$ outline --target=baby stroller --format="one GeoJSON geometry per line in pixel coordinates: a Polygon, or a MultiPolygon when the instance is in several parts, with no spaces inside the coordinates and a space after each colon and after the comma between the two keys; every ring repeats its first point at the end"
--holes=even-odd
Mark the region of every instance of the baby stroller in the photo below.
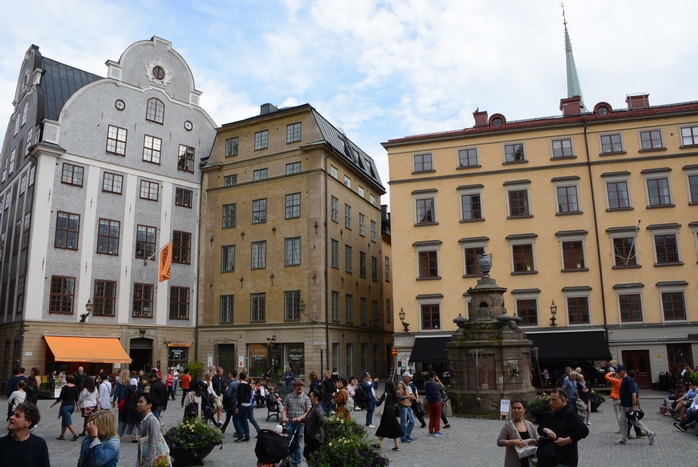
{"type": "Polygon", "coordinates": [[[299,423],[294,429],[294,432],[289,435],[286,431],[285,423],[281,434],[271,430],[263,429],[259,431],[257,441],[255,447],[255,453],[258,459],[257,467],[286,467],[290,466],[289,454],[296,449],[300,432],[305,426],[299,423]]]}

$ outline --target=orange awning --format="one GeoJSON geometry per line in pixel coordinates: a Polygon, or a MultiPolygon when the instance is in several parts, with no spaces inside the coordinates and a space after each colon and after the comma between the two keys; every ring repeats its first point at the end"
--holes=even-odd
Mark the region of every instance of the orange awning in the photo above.
{"type": "Polygon", "coordinates": [[[92,337],[70,336],[44,336],[44,337],[57,362],[75,362],[98,363],[131,363],[132,360],[122,346],[119,339],[114,337],[92,337]]]}

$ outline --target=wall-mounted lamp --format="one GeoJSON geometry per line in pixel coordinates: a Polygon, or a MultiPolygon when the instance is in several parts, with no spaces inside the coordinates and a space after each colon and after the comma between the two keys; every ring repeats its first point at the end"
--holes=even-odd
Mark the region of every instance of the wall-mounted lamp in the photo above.
{"type": "Polygon", "coordinates": [[[273,273],[272,272],[270,276],[271,284],[273,287],[273,282],[275,277],[273,273]]]}
{"type": "Polygon", "coordinates": [[[85,323],[87,319],[87,318],[91,313],[93,309],[93,305],[90,299],[88,299],[88,301],[85,306],[87,313],[83,314],[80,315],[80,321],[81,323],[85,323]]]}
{"type": "Polygon", "coordinates": [[[551,306],[550,305],[551,317],[551,326],[553,327],[557,327],[556,320],[557,307],[555,304],[553,299],[551,306]]]}
{"type": "Polygon", "coordinates": [[[401,307],[401,309],[399,313],[399,318],[404,328],[404,332],[409,333],[409,323],[408,323],[404,321],[405,317],[405,313],[403,307],[401,307]]]}
{"type": "Polygon", "coordinates": [[[212,235],[209,240],[211,245],[212,247],[214,242],[214,238],[212,235]]]}
{"type": "Polygon", "coordinates": [[[141,328],[140,328],[139,331],[141,338],[144,338],[145,333],[146,335],[147,329],[141,328]]]}
{"type": "Polygon", "coordinates": [[[301,313],[301,314],[305,314],[313,323],[317,322],[318,317],[316,312],[311,312],[307,313],[305,312],[306,308],[306,305],[302,299],[301,299],[299,304],[298,307],[301,313]]]}
{"type": "Polygon", "coordinates": [[[267,338],[268,344],[267,343],[268,348],[272,347],[273,346],[275,341],[276,341],[276,335],[272,335],[271,337],[267,338]]]}

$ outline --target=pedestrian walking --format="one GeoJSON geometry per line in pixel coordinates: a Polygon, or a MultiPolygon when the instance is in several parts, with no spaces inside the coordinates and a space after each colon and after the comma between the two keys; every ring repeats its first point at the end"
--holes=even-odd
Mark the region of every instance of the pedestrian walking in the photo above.
{"type": "MultiPolygon", "coordinates": [[[[622,365],[617,365],[616,370],[622,380],[620,388],[620,400],[621,406],[626,417],[633,425],[641,430],[642,434],[648,437],[649,444],[652,445],[655,437],[655,433],[649,430],[640,419],[638,415],[639,404],[638,403],[637,393],[634,382],[628,377],[626,368],[622,365]]],[[[628,444],[627,432],[621,425],[622,434],[622,438],[615,442],[620,445],[628,444]]]]}
{"type": "Polygon", "coordinates": [[[59,396],[51,406],[51,408],[60,402],[60,416],[62,420],[61,431],[58,440],[65,440],[64,436],[67,428],[73,435],[72,441],[76,441],[79,437],[74,427],[72,420],[72,413],[75,412],[78,404],[79,395],[79,391],[77,387],[74,383],[75,379],[73,375],[66,375],[66,385],[62,388],[59,396]]]}
{"type": "Polygon", "coordinates": [[[550,403],[552,411],[539,425],[537,430],[539,435],[548,437],[553,439],[558,451],[562,458],[557,465],[568,466],[573,467],[578,465],[578,450],[577,446],[578,442],[589,434],[589,429],[578,416],[575,411],[569,408],[567,393],[564,388],[555,388],[551,391],[550,398],[550,403]]]}
{"type": "Polygon", "coordinates": [[[385,391],[377,403],[378,406],[385,404],[381,418],[376,434],[379,440],[374,446],[380,448],[384,438],[392,439],[394,443],[393,451],[399,451],[398,440],[406,435],[396,417],[395,410],[395,406],[399,400],[396,392],[394,383],[388,380],[385,384],[385,391]]]}
{"type": "Polygon", "coordinates": [[[398,398],[398,403],[400,418],[400,423],[405,434],[400,440],[404,443],[409,443],[415,440],[411,435],[415,424],[414,417],[411,407],[412,403],[415,401],[415,397],[412,393],[409,384],[413,375],[405,371],[402,376],[402,381],[397,385],[396,390],[398,398]]]}

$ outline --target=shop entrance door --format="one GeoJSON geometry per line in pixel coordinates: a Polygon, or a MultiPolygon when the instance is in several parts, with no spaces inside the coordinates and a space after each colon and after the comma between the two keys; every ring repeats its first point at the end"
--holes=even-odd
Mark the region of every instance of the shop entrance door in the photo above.
{"type": "Polygon", "coordinates": [[[624,366],[629,370],[635,370],[636,372],[635,382],[639,385],[640,388],[651,388],[652,381],[651,378],[649,359],[649,350],[634,350],[632,351],[623,351],[622,353],[624,366]]]}

